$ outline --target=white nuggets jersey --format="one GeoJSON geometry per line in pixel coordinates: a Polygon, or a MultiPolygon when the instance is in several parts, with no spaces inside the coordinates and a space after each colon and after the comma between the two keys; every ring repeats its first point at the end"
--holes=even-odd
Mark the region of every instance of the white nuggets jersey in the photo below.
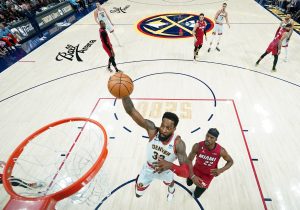
{"type": "Polygon", "coordinates": [[[293,22],[292,18],[291,20],[290,18],[288,22],[284,21],[282,21],[281,27],[283,28],[288,24],[292,24],[293,22]]]}
{"type": "Polygon", "coordinates": [[[98,10],[98,18],[99,22],[101,20],[105,22],[106,28],[109,32],[112,32],[114,29],[112,24],[107,16],[106,12],[102,9],[100,10],[98,10]]]}
{"type": "Polygon", "coordinates": [[[177,136],[175,133],[170,137],[169,141],[164,144],[162,141],[160,141],[158,137],[159,133],[158,131],[156,135],[152,140],[151,139],[148,143],[147,148],[147,159],[148,163],[152,164],[154,162],[158,161],[158,158],[163,159],[167,160],[165,161],[174,162],[177,158],[177,157],[175,153],[175,140],[177,136]]]}
{"type": "MultiPolygon", "coordinates": [[[[288,40],[291,34],[293,29],[292,29],[288,32],[288,36],[282,41],[282,47],[288,47],[288,43],[289,41],[288,40]]],[[[293,22],[292,18],[291,20],[290,18],[288,22],[284,21],[282,21],[281,28],[281,29],[285,27],[286,27],[287,24],[292,24],[293,22]]]]}
{"type": "Polygon", "coordinates": [[[225,16],[226,16],[226,12],[221,11],[216,20],[216,23],[219,24],[223,24],[225,16]]]}

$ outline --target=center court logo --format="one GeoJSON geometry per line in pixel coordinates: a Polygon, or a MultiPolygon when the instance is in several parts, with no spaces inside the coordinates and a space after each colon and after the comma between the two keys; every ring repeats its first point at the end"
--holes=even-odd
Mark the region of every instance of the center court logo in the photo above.
{"type": "MultiPolygon", "coordinates": [[[[160,38],[187,38],[192,36],[192,31],[196,23],[199,19],[199,15],[183,13],[170,13],[168,14],[162,14],[149,17],[140,21],[137,25],[137,29],[144,34],[160,38]]],[[[207,23],[206,32],[208,32],[212,29],[214,25],[213,21],[208,18],[205,18],[205,22],[207,23]]]]}
{"type": "Polygon", "coordinates": [[[78,62],[82,62],[83,61],[79,55],[80,53],[82,54],[90,48],[96,41],[97,40],[91,40],[81,49],[79,49],[79,44],[75,46],[69,44],[65,47],[67,50],[67,52],[59,52],[57,56],[56,55],[56,60],[59,61],[66,60],[73,61],[74,57],[75,55],[75,57],[78,62]]]}

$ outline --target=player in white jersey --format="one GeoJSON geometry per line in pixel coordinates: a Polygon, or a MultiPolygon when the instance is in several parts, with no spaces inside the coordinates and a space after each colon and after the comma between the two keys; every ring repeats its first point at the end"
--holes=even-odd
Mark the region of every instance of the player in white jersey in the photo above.
{"type": "Polygon", "coordinates": [[[287,62],[288,60],[288,44],[291,36],[293,32],[294,22],[291,17],[291,14],[287,13],[286,16],[280,24],[280,25],[275,35],[275,37],[278,33],[280,29],[285,28],[287,24],[291,24],[292,28],[288,33],[287,39],[286,37],[282,42],[282,48],[284,49],[285,55],[284,61],[287,62]]]}
{"type": "Polygon", "coordinates": [[[100,3],[97,2],[96,4],[96,8],[94,12],[94,18],[97,24],[100,26],[100,21],[103,20],[106,26],[106,30],[113,34],[119,46],[121,46],[119,40],[114,32],[114,29],[113,24],[110,18],[105,9],[105,8],[102,7],[100,3]]]}
{"type": "Polygon", "coordinates": [[[142,115],[136,110],[130,97],[122,98],[123,105],[126,111],[136,123],[147,131],[149,137],[149,141],[147,147],[147,162],[143,166],[142,170],[137,178],[135,187],[136,197],[141,197],[146,189],[154,179],[162,180],[168,187],[168,191],[167,200],[169,201],[173,198],[175,190],[173,177],[174,173],[182,177],[188,177],[192,169],[192,165],[189,161],[187,157],[185,144],[181,137],[175,134],[176,127],[179,120],[176,114],[169,112],[164,113],[160,127],[156,127],[154,123],[148,119],[144,119],[142,115]],[[176,160],[178,158],[180,166],[171,163],[176,160]]]}
{"type": "Polygon", "coordinates": [[[223,33],[223,27],[224,19],[225,19],[228,26],[230,28],[229,22],[228,19],[228,14],[225,10],[227,6],[227,3],[223,3],[222,8],[223,9],[218,10],[214,18],[215,24],[212,34],[212,36],[210,44],[208,51],[209,53],[215,37],[217,35],[218,35],[217,40],[216,50],[220,51],[219,45],[221,37],[221,36],[223,33]]]}

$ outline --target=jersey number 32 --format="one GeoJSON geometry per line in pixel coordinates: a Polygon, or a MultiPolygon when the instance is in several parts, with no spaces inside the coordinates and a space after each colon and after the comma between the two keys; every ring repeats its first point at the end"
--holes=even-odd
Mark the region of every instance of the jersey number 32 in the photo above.
{"type": "Polygon", "coordinates": [[[156,153],[155,151],[152,157],[155,161],[156,160],[159,158],[159,159],[163,159],[166,157],[163,155],[158,155],[157,151],[156,153]]]}

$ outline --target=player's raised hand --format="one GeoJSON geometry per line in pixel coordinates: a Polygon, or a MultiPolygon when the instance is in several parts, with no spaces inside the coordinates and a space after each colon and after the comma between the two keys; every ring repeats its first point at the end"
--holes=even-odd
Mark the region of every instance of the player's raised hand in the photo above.
{"type": "Polygon", "coordinates": [[[194,175],[192,179],[191,177],[191,179],[195,185],[201,188],[205,188],[206,186],[206,185],[201,178],[195,175],[194,175]]]}
{"type": "Polygon", "coordinates": [[[223,171],[220,169],[216,169],[218,168],[214,169],[211,169],[210,171],[211,175],[216,176],[220,175],[223,171]]]}

